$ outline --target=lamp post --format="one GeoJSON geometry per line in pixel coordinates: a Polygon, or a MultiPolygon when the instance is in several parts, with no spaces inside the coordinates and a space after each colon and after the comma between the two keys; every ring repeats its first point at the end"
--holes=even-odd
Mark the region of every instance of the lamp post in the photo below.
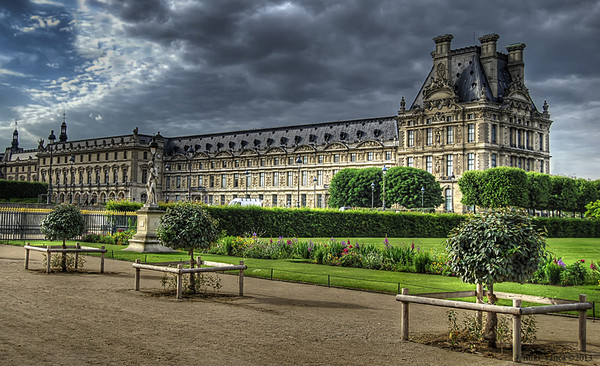
{"type": "Polygon", "coordinates": [[[387,170],[388,170],[386,166],[384,165],[382,169],[383,179],[383,191],[382,208],[385,212],[386,207],[385,204],[385,178],[387,170]]]}
{"type": "Polygon", "coordinates": [[[373,181],[370,186],[371,186],[372,197],[371,202],[371,209],[373,209],[374,205],[374,192],[375,184],[373,181]]]}
{"type": "Polygon", "coordinates": [[[424,202],[424,195],[425,189],[423,186],[421,189],[421,206],[423,212],[424,202]]]}
{"type": "Polygon", "coordinates": [[[454,200],[454,190],[453,188],[455,176],[453,173],[450,177],[451,189],[451,212],[454,213],[454,204],[453,206],[454,200]]]}
{"type": "Polygon", "coordinates": [[[314,191],[314,195],[313,199],[314,201],[314,207],[317,208],[316,192],[317,178],[315,177],[313,177],[314,191]]]}
{"type": "Polygon", "coordinates": [[[187,182],[188,190],[188,201],[192,201],[191,186],[192,165],[192,160],[195,153],[195,149],[190,145],[191,146],[187,149],[185,157],[188,164],[188,178],[187,182]]]}
{"type": "Polygon", "coordinates": [[[298,192],[297,203],[297,207],[300,208],[300,184],[301,176],[300,178],[302,160],[300,156],[299,156],[296,161],[296,162],[298,165],[298,192]]]}
{"type": "Polygon", "coordinates": [[[74,182],[75,184],[74,176],[74,172],[73,167],[75,160],[75,156],[73,155],[72,154],[69,160],[70,164],[71,182],[71,195],[70,193],[69,203],[71,204],[73,203],[74,193],[74,182]]]}
{"type": "Polygon", "coordinates": [[[54,134],[54,130],[50,130],[52,131],[48,137],[49,145],[48,143],[48,148],[50,152],[50,156],[49,175],[49,182],[47,200],[47,204],[51,204],[52,200],[52,178],[53,150],[53,144],[56,139],[56,137],[54,134]]]}
{"type": "Polygon", "coordinates": [[[245,172],[246,178],[246,198],[249,198],[248,190],[250,181],[251,173],[248,171],[245,172]]]}

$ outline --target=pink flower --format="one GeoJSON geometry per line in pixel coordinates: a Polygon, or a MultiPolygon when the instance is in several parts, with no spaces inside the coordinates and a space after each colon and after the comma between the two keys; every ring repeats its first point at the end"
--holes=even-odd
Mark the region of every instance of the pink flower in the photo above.
{"type": "Polygon", "coordinates": [[[579,260],[582,262],[580,263],[585,263],[585,260],[583,259],[579,260]]]}

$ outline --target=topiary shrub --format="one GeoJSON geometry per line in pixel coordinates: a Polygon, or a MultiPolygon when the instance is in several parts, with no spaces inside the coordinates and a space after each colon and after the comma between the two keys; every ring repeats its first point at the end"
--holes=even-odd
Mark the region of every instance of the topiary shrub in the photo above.
{"type": "MultiPolygon", "coordinates": [[[[42,220],[41,227],[41,231],[48,240],[63,240],[62,246],[66,250],[66,240],[82,235],[85,230],[85,225],[84,218],[78,207],[74,205],[62,204],[57,206],[42,220]]],[[[67,254],[63,252],[61,266],[63,271],[67,271],[67,254]]]]}

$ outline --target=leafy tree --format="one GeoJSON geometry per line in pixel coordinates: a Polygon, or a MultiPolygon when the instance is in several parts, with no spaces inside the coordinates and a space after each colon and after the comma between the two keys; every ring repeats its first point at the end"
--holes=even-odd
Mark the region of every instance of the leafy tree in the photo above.
{"type": "Polygon", "coordinates": [[[506,167],[498,167],[490,169],[484,171],[484,177],[483,188],[481,198],[482,207],[496,208],[501,207],[528,207],[528,201],[527,178],[524,170],[518,168],[506,167]]]}
{"type": "Polygon", "coordinates": [[[574,183],[574,180],[570,178],[561,176],[551,176],[551,187],[549,203],[549,209],[556,211],[574,211],[577,207],[577,190],[574,183]]]}
{"type": "MultiPolygon", "coordinates": [[[[523,283],[535,274],[543,260],[546,245],[543,233],[535,229],[532,223],[532,219],[521,211],[510,209],[502,209],[482,214],[473,216],[452,230],[446,242],[449,262],[453,272],[459,276],[463,282],[486,285],[488,290],[488,299],[493,305],[497,300],[493,292],[493,284],[507,281],[523,283]]],[[[495,313],[490,313],[485,328],[485,338],[491,347],[495,347],[497,318],[495,313]]]]}
{"type": "Polygon", "coordinates": [[[577,196],[576,207],[575,211],[579,212],[583,215],[586,211],[586,205],[598,199],[599,196],[595,188],[593,183],[587,180],[583,179],[577,179],[573,181],[577,192],[577,196]]]}
{"type": "Polygon", "coordinates": [[[587,205],[586,204],[587,212],[585,213],[586,217],[594,218],[600,220],[600,200],[596,200],[595,202],[592,202],[587,205]]]}
{"type": "MultiPolygon", "coordinates": [[[[41,227],[41,231],[48,240],[62,240],[62,248],[66,250],[66,240],[84,234],[85,226],[84,218],[78,207],[74,205],[62,204],[57,206],[42,220],[41,227]]],[[[61,266],[63,272],[67,270],[66,264],[67,254],[63,252],[62,257],[61,266]]]]}
{"type": "Polygon", "coordinates": [[[351,201],[350,196],[350,192],[352,188],[351,183],[357,173],[357,169],[352,168],[342,169],[342,170],[335,174],[331,181],[329,191],[329,206],[334,207],[349,206],[351,201]]]}
{"type": "Polygon", "coordinates": [[[396,203],[407,208],[421,208],[421,189],[424,188],[423,203],[423,207],[436,207],[444,203],[444,199],[442,195],[442,190],[439,184],[433,175],[423,170],[409,167],[395,167],[389,169],[385,177],[386,189],[386,200],[390,205],[396,203]]]}
{"type": "Polygon", "coordinates": [[[527,185],[529,192],[529,208],[539,210],[543,210],[548,209],[551,187],[552,184],[550,175],[536,172],[527,172],[527,185]]]}
{"type": "Polygon", "coordinates": [[[373,192],[373,204],[375,208],[381,206],[381,195],[382,171],[378,168],[366,168],[364,169],[360,169],[356,171],[354,176],[350,182],[349,197],[348,205],[356,207],[371,207],[371,202],[372,194],[373,192]],[[371,189],[371,183],[376,183],[372,193],[371,189]]]}
{"type": "Polygon", "coordinates": [[[483,204],[481,198],[485,181],[485,171],[480,171],[474,170],[472,171],[466,171],[458,181],[459,188],[461,192],[463,197],[461,201],[464,205],[475,206],[482,206],[483,204]]]}
{"type": "MultiPolygon", "coordinates": [[[[190,261],[192,269],[196,263],[194,257],[194,249],[208,248],[210,244],[218,239],[219,233],[216,221],[204,210],[200,204],[192,202],[178,202],[177,204],[169,206],[159,221],[159,225],[157,231],[157,235],[162,244],[169,247],[179,249],[187,249],[191,259],[190,261]]],[[[192,293],[196,293],[194,273],[190,273],[190,280],[189,289],[192,293]]]]}

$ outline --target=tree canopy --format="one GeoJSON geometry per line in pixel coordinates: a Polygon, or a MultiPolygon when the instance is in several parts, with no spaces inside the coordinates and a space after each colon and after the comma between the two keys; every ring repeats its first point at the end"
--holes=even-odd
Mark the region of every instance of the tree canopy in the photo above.
{"type": "Polygon", "coordinates": [[[208,248],[218,237],[217,221],[212,218],[198,203],[186,202],[179,202],[168,207],[163,215],[160,219],[157,231],[157,236],[163,245],[173,248],[191,250],[192,261],[194,249],[208,248]]]}
{"type": "MultiPolygon", "coordinates": [[[[62,240],[62,247],[66,249],[66,240],[82,235],[85,230],[85,221],[83,216],[78,207],[74,205],[62,204],[57,206],[42,220],[41,227],[41,231],[48,240],[62,240]]],[[[67,271],[67,257],[66,253],[63,253],[61,262],[62,272],[67,271]]]]}
{"type": "Polygon", "coordinates": [[[424,208],[430,208],[439,206],[444,203],[444,199],[442,195],[442,190],[439,184],[433,175],[424,170],[408,167],[395,167],[389,169],[386,175],[385,182],[386,187],[385,198],[389,205],[396,203],[407,208],[420,208],[422,204],[424,208]],[[423,193],[423,202],[421,201],[423,193]]]}

